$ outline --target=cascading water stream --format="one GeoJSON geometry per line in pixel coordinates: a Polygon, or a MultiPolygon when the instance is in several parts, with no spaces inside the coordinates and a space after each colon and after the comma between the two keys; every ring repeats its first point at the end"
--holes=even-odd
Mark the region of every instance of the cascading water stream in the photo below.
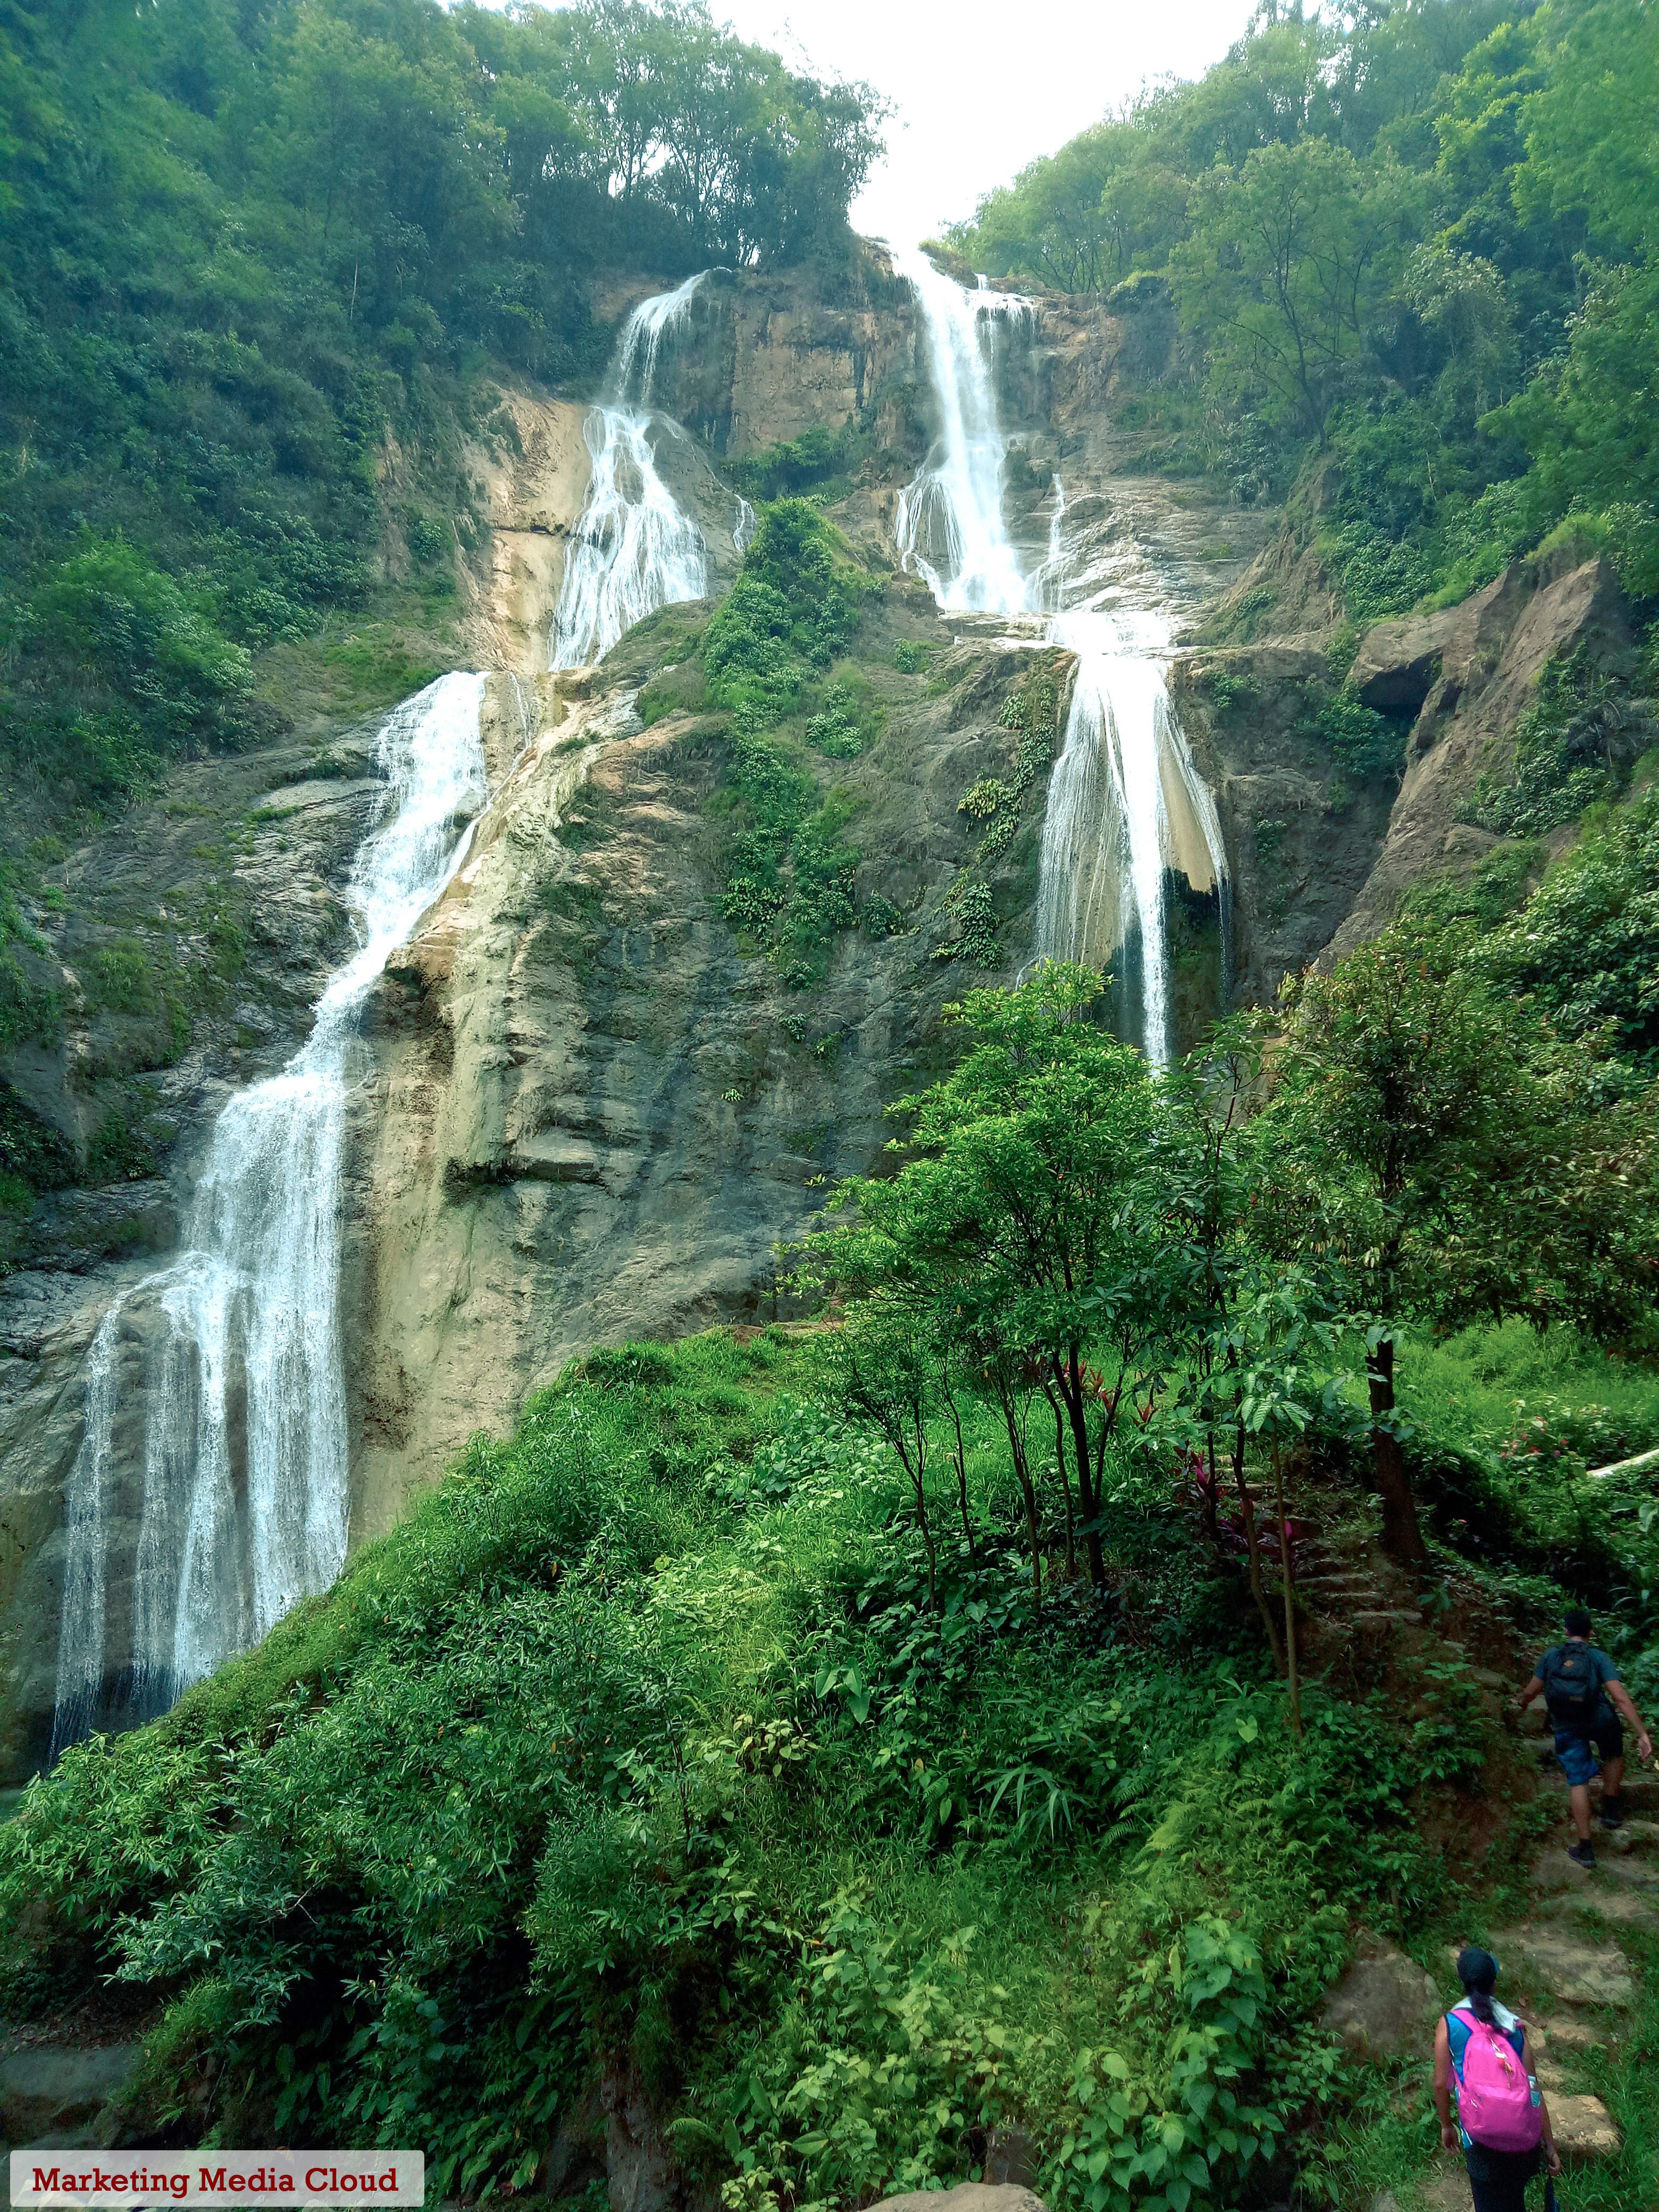
{"type": "Polygon", "coordinates": [[[1065,489],[1054,475],[1047,555],[1026,574],[1002,522],[1001,489],[1007,448],[994,391],[994,328],[1030,313],[1030,302],[985,289],[969,294],[916,252],[895,253],[895,265],[916,291],[941,417],[941,432],[900,502],[895,532],[904,565],[922,574],[945,611],[1049,614],[1047,636],[1079,656],[1064,745],[1051,777],[1040,857],[1036,956],[1118,966],[1138,991],[1142,1046],[1153,1066],[1166,1065],[1173,1047],[1166,875],[1176,866],[1197,890],[1224,891],[1225,854],[1212,797],[1199,775],[1170,702],[1164,678],[1170,639],[1167,623],[1120,580],[1073,579],[1064,538],[1065,489]]]}
{"type": "MultiPolygon", "coordinates": [[[[709,271],[702,271],[670,292],[645,300],[630,313],[621,337],[610,392],[586,417],[583,434],[592,460],[588,491],[571,544],[554,618],[550,665],[556,670],[582,666],[601,659],[629,628],[663,605],[702,598],[708,588],[708,549],[700,526],[683,510],[659,471],[653,437],[684,435],[670,418],[651,412],[649,402],[661,341],[684,317],[709,271]]],[[[738,550],[745,541],[746,502],[739,502],[732,538],[738,550]]]]}
{"type": "Polygon", "coordinates": [[[84,1434],[68,1486],[68,1541],[52,1755],[88,1734],[106,1697],[106,1590],[111,1445],[124,1318],[144,1310],[144,1488],[133,1582],[131,1671],[120,1700],[140,1719],[166,1710],[188,1686],[263,1635],[300,1597],[327,1587],[343,1565],[348,1537],[347,1443],[338,1291],[342,1154],[349,1051],[359,1012],[376,976],[459,866],[488,788],[479,728],[484,678],[463,673],[443,678],[392,714],[380,736],[377,764],[389,788],[386,817],[361,849],[347,895],[359,947],[324,989],[310,1037],[280,1074],[232,1097],[216,1121],[187,1224],[187,1247],[171,1267],[131,1288],[103,1319],[88,1359],[84,1434]]]}
{"type": "Polygon", "coordinates": [[[933,385],[941,411],[941,430],[913,482],[900,496],[895,533],[903,563],[923,575],[942,610],[1014,613],[1025,605],[1025,580],[1001,521],[1002,475],[1007,451],[994,391],[995,332],[1000,323],[1028,316],[1029,301],[983,289],[971,295],[939,271],[920,250],[894,252],[894,267],[911,283],[921,308],[933,385]]]}

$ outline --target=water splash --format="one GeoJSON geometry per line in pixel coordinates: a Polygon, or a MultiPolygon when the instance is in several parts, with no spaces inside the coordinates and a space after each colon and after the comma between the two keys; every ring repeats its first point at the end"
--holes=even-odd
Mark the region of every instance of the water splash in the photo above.
{"type": "MultiPolygon", "coordinates": [[[[639,302],[625,323],[608,392],[586,417],[583,434],[592,460],[588,489],[567,556],[553,626],[550,666],[558,671],[600,660],[632,625],[664,605],[704,597],[710,581],[707,545],[699,525],[682,509],[659,469],[659,441],[685,436],[680,426],[648,408],[662,341],[685,317],[708,271],[701,271],[670,292],[639,302]]],[[[739,501],[733,542],[741,550],[746,502],[739,501]]]]}
{"type": "Polygon", "coordinates": [[[1025,580],[1001,521],[1002,478],[1008,445],[1000,424],[994,386],[995,334],[1000,323],[1023,321],[1032,313],[1029,301],[983,289],[971,295],[943,274],[918,250],[895,251],[893,266],[911,283],[921,306],[934,389],[941,413],[941,430],[914,480],[900,496],[895,533],[903,566],[923,575],[940,607],[947,611],[1018,612],[1025,605],[1025,580]]]}
{"type": "Polygon", "coordinates": [[[915,290],[942,418],[942,434],[901,500],[896,533],[903,562],[923,574],[943,611],[1049,614],[1047,637],[1079,654],[1064,747],[1050,780],[1040,859],[1036,955],[1116,967],[1139,1002],[1142,1046],[1153,1066],[1166,1065],[1173,1048],[1166,882],[1177,869],[1196,890],[1218,893],[1225,916],[1226,860],[1213,798],[1200,776],[1170,702],[1164,676],[1171,641],[1147,567],[1133,550],[1081,564],[1066,544],[1064,484],[1054,474],[1046,557],[1025,576],[1003,524],[1000,489],[1008,443],[1000,425],[994,380],[994,318],[1017,324],[1030,304],[1011,295],[964,291],[918,252],[896,252],[893,262],[915,290]]]}
{"type": "Polygon", "coordinates": [[[134,1576],[131,1670],[124,1696],[140,1719],[166,1709],[185,1688],[263,1635],[302,1596],[326,1588],[343,1564],[348,1531],[347,1439],[338,1291],[342,1158],[349,1053],[361,1008],[377,975],[459,865],[487,788],[479,725],[484,678],[463,673],[442,678],[388,718],[376,760],[389,792],[386,818],[361,849],[346,896],[358,948],[324,989],[310,1037],[278,1075],[233,1097],[216,1121],[187,1224],[187,1248],[171,1267],[129,1290],[100,1325],[88,1364],[85,1431],[70,1480],[68,1544],[52,1753],[86,1734],[106,1692],[104,1605],[115,1352],[120,1315],[144,1323],[144,1494],[134,1576]]]}
{"type": "Polygon", "coordinates": [[[704,270],[689,277],[670,292],[648,297],[635,307],[628,317],[619,343],[611,395],[621,401],[634,398],[641,405],[648,404],[661,342],[665,336],[686,319],[692,301],[713,270],[704,270]],[[638,391],[633,390],[637,374],[638,391]]]}
{"type": "Polygon", "coordinates": [[[1051,776],[1041,847],[1036,923],[1036,957],[1117,966],[1139,1001],[1142,1048],[1152,1066],[1166,1066],[1173,1050],[1170,950],[1165,902],[1168,873],[1178,870],[1196,891],[1218,892],[1225,875],[1224,849],[1213,799],[1199,775],[1169,700],[1164,672],[1168,632],[1155,616],[1128,617],[1077,611],[1054,618],[1048,635],[1079,654],[1063,749],[1051,776]]]}
{"type": "Polygon", "coordinates": [[[570,545],[554,619],[553,670],[575,668],[602,659],[628,629],[661,606],[702,598],[709,583],[707,548],[700,526],[682,510],[659,471],[653,444],[653,418],[640,409],[603,405],[590,410],[583,428],[591,460],[590,481],[583,510],[570,545]]]}

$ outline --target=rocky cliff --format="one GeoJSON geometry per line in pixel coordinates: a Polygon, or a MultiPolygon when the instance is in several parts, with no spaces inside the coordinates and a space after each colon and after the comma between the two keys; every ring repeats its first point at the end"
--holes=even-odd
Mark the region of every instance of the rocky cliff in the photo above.
{"type": "MultiPolygon", "coordinates": [[[[976,981],[1012,979],[1030,955],[1046,769],[1062,729],[1066,662],[1051,654],[1056,708],[1011,840],[987,860],[964,797],[984,777],[1012,780],[1019,738],[1003,717],[1036,643],[939,616],[925,592],[893,573],[895,507],[932,430],[908,292],[875,256],[848,292],[823,298],[805,278],[716,277],[662,366],[656,396],[689,427],[659,441],[679,497],[702,517],[720,588],[737,565],[717,461],[854,419],[869,428],[855,483],[831,515],[879,581],[845,665],[876,735],[857,759],[802,756],[860,853],[854,906],[892,919],[839,937],[822,981],[799,990],[722,917],[719,852],[732,772],[726,731],[674,688],[709,610],[672,608],[631,634],[599,672],[549,678],[545,640],[588,477],[581,404],[513,384],[461,459],[484,526],[455,540],[466,657],[491,671],[484,728],[494,794],[461,873],[389,969],[372,1002],[349,1133],[344,1270],[355,1542],[386,1526],[477,1428],[505,1430],[527,1393],[594,1344],[774,1311],[779,1259],[829,1178],[880,1164],[887,1100],[943,1063],[942,1004],[976,981]],[[956,901],[970,880],[989,890],[995,941],[969,945],[956,901]]],[[[59,1151],[44,1195],[1,1215],[0,1765],[15,1774],[40,1758],[49,1724],[64,1559],[64,1486],[80,1440],[86,1347],[112,1297],[174,1247],[208,1128],[228,1092],[283,1064],[345,938],[341,887],[379,796],[369,767],[374,726],[322,720],[296,708],[249,753],[181,765],[149,802],[56,863],[32,961],[63,1011],[55,1042],[15,1045],[4,1058],[6,1141],[59,1151]]],[[[1277,641],[1177,651],[1170,691],[1218,804],[1230,859],[1235,994],[1267,996],[1284,973],[1382,925],[1403,883],[1484,849],[1456,817],[1473,778],[1492,769],[1547,658],[1583,638],[1616,655],[1623,617],[1604,574],[1516,571],[1464,607],[1362,640],[1351,680],[1413,731],[1402,789],[1342,777],[1318,732],[1319,705],[1350,673],[1333,662],[1328,604],[1304,590],[1277,641]]],[[[1002,356],[1010,527],[1034,562],[1044,552],[1058,476],[1078,574],[1153,597],[1187,639],[1223,591],[1288,557],[1271,510],[1224,506],[1206,487],[1137,470],[1117,402],[1174,361],[1168,302],[1151,295],[1127,311],[1045,297],[1002,356]]],[[[110,1501],[117,1580],[130,1571],[142,1474],[131,1443],[110,1501]]],[[[1215,1009],[1219,978],[1194,951],[1179,1013],[1188,1036],[1215,1009]]]]}

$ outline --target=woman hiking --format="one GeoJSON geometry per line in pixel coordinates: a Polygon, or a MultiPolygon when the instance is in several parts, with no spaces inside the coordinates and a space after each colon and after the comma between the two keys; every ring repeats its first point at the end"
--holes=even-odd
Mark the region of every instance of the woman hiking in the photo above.
{"type": "Polygon", "coordinates": [[[1434,2094],[1445,2149],[1463,2151],[1475,2212],[1523,2212],[1526,2182],[1545,2164],[1551,2178],[1548,2197],[1561,2165],[1525,2025],[1493,1997],[1499,1962],[1478,1946],[1460,1952],[1456,1969],[1465,1997],[1437,2025],[1435,2046],[1434,2094]]]}

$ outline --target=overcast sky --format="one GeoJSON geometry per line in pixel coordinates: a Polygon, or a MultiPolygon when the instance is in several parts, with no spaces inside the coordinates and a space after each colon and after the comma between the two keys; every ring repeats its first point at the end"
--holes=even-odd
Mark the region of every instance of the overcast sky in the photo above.
{"type": "Polygon", "coordinates": [[[903,244],[935,234],[943,222],[970,216],[978,197],[1120,105],[1151,76],[1198,75],[1241,33],[1252,9],[1247,0],[1040,0],[921,4],[911,0],[713,0],[713,10],[750,41],[773,47],[792,60],[804,55],[819,72],[867,80],[896,104],[887,128],[889,155],[852,210],[855,228],[903,244]]]}
{"type": "Polygon", "coordinates": [[[886,126],[890,152],[852,212],[856,228],[902,244],[933,234],[944,222],[970,216],[979,196],[1132,97],[1147,78],[1198,76],[1241,33],[1251,11],[1251,0],[711,0],[715,17],[731,21],[740,35],[824,74],[866,80],[893,101],[896,112],[886,126]]]}

